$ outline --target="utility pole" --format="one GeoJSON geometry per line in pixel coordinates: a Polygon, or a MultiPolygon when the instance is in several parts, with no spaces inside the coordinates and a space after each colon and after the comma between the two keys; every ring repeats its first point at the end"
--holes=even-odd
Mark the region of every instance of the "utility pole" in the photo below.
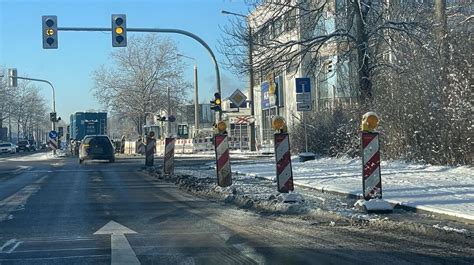
{"type": "MultiPolygon", "coordinates": [[[[250,24],[250,20],[247,16],[240,14],[223,10],[222,9],[221,13],[227,15],[232,15],[245,18],[247,19],[248,35],[248,51],[249,61],[248,65],[249,79],[249,86],[250,108],[250,112],[251,116],[255,116],[254,88],[254,84],[253,61],[253,48],[252,29],[250,24]]],[[[250,151],[256,151],[255,128],[255,122],[250,124],[250,151]]]]}
{"type": "Polygon", "coordinates": [[[180,54],[178,52],[177,56],[193,60],[194,62],[194,85],[195,91],[194,89],[195,114],[195,118],[194,122],[195,126],[195,134],[197,135],[199,131],[199,122],[200,118],[199,111],[199,100],[198,91],[199,93],[198,84],[198,71],[197,62],[195,58],[186,55],[180,54]]]}
{"type": "MultiPolygon", "coordinates": [[[[171,102],[170,89],[171,88],[167,87],[167,113],[168,119],[171,115],[171,102]]],[[[172,137],[171,130],[171,121],[170,123],[169,119],[167,123],[168,137],[172,137]]]]}
{"type": "Polygon", "coordinates": [[[199,112],[198,87],[198,69],[196,63],[194,66],[194,79],[195,93],[194,97],[195,103],[195,135],[197,136],[199,132],[199,123],[200,117],[199,112]]]}

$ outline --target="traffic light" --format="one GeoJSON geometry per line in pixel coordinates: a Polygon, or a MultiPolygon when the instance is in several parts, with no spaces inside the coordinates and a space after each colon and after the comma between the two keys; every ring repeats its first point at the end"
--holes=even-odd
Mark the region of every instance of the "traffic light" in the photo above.
{"type": "Polygon", "coordinates": [[[57,49],[58,47],[57,20],[57,16],[42,16],[42,27],[43,45],[43,49],[57,49]]]}
{"type": "Polygon", "coordinates": [[[126,20],[126,15],[124,14],[116,14],[112,15],[112,46],[115,47],[126,47],[127,45],[127,41],[126,20]]]}
{"type": "Polygon", "coordinates": [[[56,122],[56,112],[51,112],[50,115],[50,121],[52,122],[56,122]]]}
{"type": "Polygon", "coordinates": [[[222,103],[220,94],[216,92],[214,95],[214,100],[210,101],[211,105],[211,110],[217,111],[221,111],[222,110],[221,106],[221,102],[222,103]]]}
{"type": "Polygon", "coordinates": [[[17,87],[17,69],[15,68],[11,68],[9,69],[8,70],[8,86],[11,87],[17,87]]]}
{"type": "Polygon", "coordinates": [[[332,72],[333,68],[331,67],[333,67],[332,60],[331,61],[330,59],[326,61],[326,70],[328,74],[332,72]]]}

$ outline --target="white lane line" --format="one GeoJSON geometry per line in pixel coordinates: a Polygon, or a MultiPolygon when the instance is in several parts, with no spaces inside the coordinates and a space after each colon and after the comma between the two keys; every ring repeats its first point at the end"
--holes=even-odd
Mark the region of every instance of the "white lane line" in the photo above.
{"type": "Polygon", "coordinates": [[[136,232],[114,221],[109,221],[107,224],[94,233],[94,235],[111,235],[111,265],[136,265],[141,264],[137,258],[135,253],[131,247],[125,235],[126,234],[136,234],[136,232]]]}
{"type": "Polygon", "coordinates": [[[0,202],[0,222],[6,220],[12,212],[16,211],[20,205],[25,205],[29,197],[37,192],[41,189],[41,185],[45,180],[48,176],[47,174],[36,181],[24,187],[18,191],[14,194],[1,201],[0,202]]]}
{"type": "Polygon", "coordinates": [[[1,247],[0,248],[0,253],[11,253],[23,242],[16,240],[18,239],[12,239],[8,241],[1,247]],[[6,248],[9,247],[11,248],[6,248]]]}

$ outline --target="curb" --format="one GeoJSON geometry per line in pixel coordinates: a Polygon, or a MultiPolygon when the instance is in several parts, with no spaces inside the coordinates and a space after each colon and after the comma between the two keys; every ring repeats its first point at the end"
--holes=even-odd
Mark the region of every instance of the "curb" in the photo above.
{"type": "MultiPolygon", "coordinates": [[[[385,200],[388,202],[396,209],[401,209],[406,211],[436,216],[436,217],[451,221],[456,221],[465,223],[470,224],[474,224],[474,219],[464,218],[466,217],[452,215],[444,213],[440,213],[432,210],[424,209],[414,206],[405,205],[397,201],[391,200],[385,200]]],[[[293,181],[295,186],[303,187],[309,189],[314,190],[321,193],[326,193],[341,196],[352,199],[362,199],[362,195],[348,192],[327,189],[324,187],[317,187],[304,184],[293,181]]],[[[257,174],[253,173],[246,173],[232,170],[232,174],[242,175],[257,178],[273,181],[273,178],[262,177],[257,174]]]]}

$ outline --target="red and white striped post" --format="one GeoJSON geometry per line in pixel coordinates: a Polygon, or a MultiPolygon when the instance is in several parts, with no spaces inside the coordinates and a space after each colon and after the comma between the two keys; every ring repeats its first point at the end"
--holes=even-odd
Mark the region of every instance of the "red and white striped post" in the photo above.
{"type": "Polygon", "coordinates": [[[361,132],[362,159],[363,187],[363,195],[365,200],[376,199],[382,199],[382,186],[380,166],[380,155],[379,134],[376,132],[361,132]]]}
{"type": "Polygon", "coordinates": [[[372,112],[368,112],[362,116],[361,134],[362,164],[363,195],[365,200],[378,199],[382,199],[382,186],[380,164],[380,156],[379,133],[373,131],[378,127],[379,119],[376,113],[372,112]]]}
{"type": "Polygon", "coordinates": [[[294,190],[292,169],[289,139],[289,135],[286,133],[275,133],[274,136],[275,156],[276,162],[276,169],[278,192],[287,193],[294,190]]]}
{"type": "Polygon", "coordinates": [[[232,183],[231,170],[229,150],[228,139],[227,135],[223,134],[217,134],[214,138],[215,142],[216,164],[216,168],[218,183],[219,186],[224,187],[230,186],[232,183]]]}
{"type": "Polygon", "coordinates": [[[163,169],[163,173],[167,175],[172,175],[174,172],[174,160],[175,146],[175,142],[176,142],[175,138],[166,138],[165,141],[164,163],[163,169]]]}

